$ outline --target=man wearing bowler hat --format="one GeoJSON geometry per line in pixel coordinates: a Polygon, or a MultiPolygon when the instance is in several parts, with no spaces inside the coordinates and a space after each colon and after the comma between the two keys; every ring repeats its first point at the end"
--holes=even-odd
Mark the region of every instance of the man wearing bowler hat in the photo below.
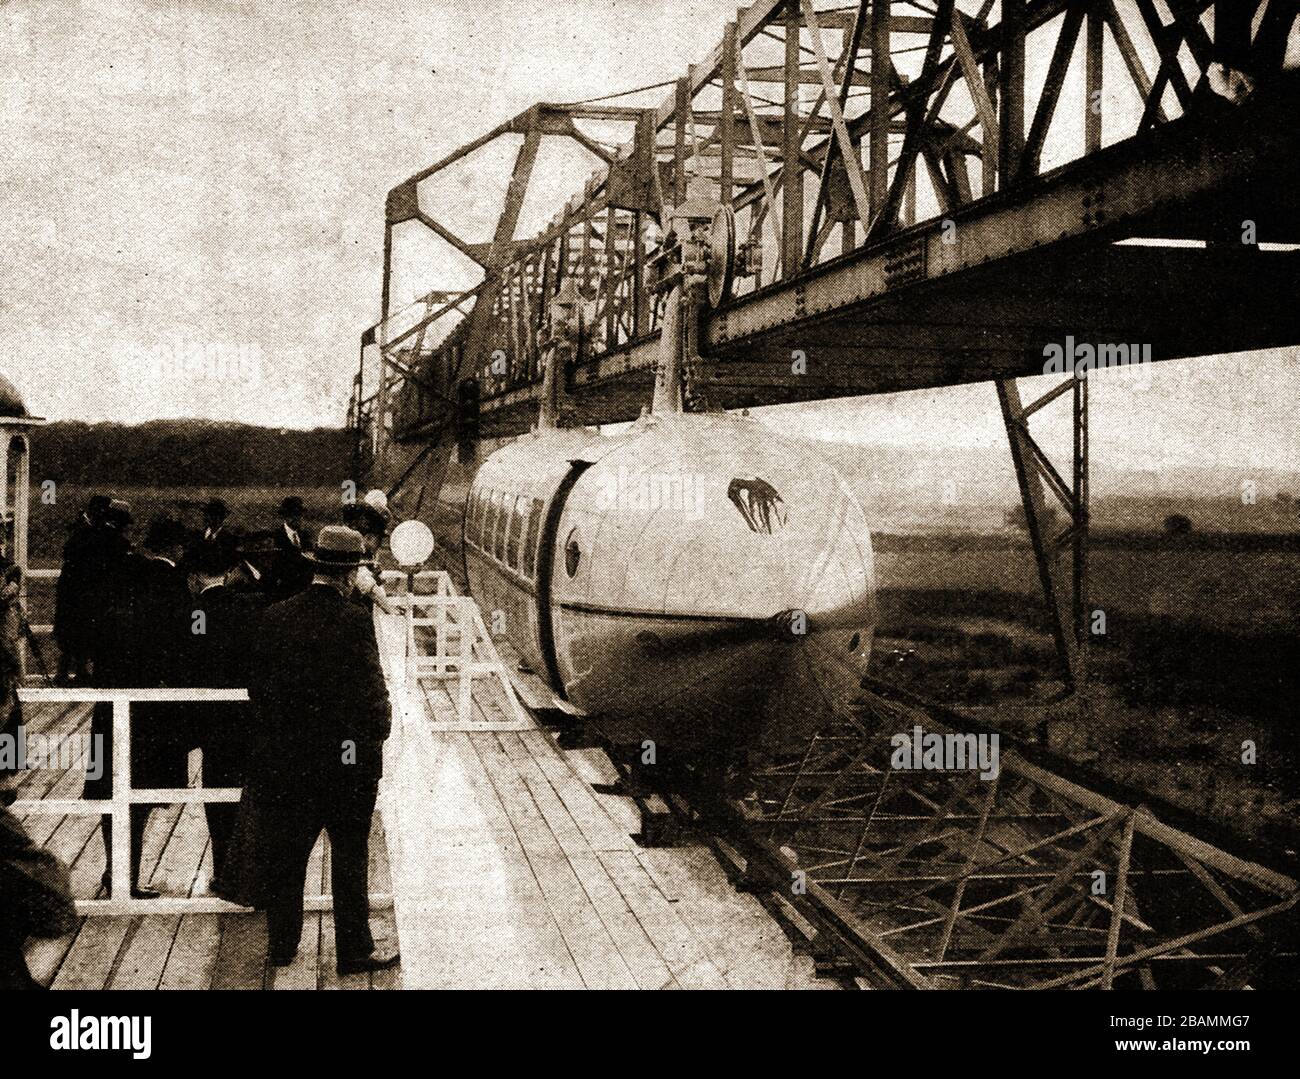
{"type": "Polygon", "coordinates": [[[382,765],[382,748],[390,729],[390,706],[369,613],[348,600],[365,552],[362,535],[345,526],[322,528],[313,551],[307,553],[314,575],[304,591],[265,610],[251,653],[249,690],[258,715],[258,734],[236,831],[231,884],[235,896],[267,906],[270,963],[284,966],[296,956],[303,924],[303,894],[308,858],[322,829],[330,835],[337,969],[346,974],[396,967],[397,953],[376,954],[368,918],[368,843],[382,765]]]}
{"type": "Polygon", "coordinates": [[[300,497],[291,495],[284,498],[280,506],[281,528],[274,533],[276,551],[272,564],[267,585],[273,599],[285,599],[300,591],[309,584],[313,574],[311,563],[304,557],[307,547],[302,534],[303,503],[300,497]]]}
{"type": "Polygon", "coordinates": [[[186,550],[182,568],[186,574],[192,573],[199,560],[205,557],[211,558],[210,552],[216,552],[229,568],[235,566],[239,560],[238,555],[239,538],[226,522],[229,515],[229,508],[222,498],[213,497],[202,506],[203,529],[193,534],[193,540],[186,550]]]}

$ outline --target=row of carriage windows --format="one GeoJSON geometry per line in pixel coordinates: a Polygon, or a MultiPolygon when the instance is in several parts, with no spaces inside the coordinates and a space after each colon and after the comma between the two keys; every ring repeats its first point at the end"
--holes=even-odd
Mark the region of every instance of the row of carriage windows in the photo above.
{"type": "Polygon", "coordinates": [[[541,499],[482,489],[471,499],[466,520],[466,538],[469,543],[488,556],[528,579],[532,579],[535,573],[537,548],[544,503],[541,499]]]}

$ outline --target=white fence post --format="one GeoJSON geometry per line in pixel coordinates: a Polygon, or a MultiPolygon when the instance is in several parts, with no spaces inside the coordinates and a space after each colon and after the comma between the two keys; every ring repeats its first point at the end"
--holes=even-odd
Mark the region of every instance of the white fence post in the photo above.
{"type": "Polygon", "coordinates": [[[440,572],[436,580],[436,594],[438,601],[435,606],[436,655],[439,659],[438,674],[442,674],[445,668],[446,644],[446,600],[449,594],[448,586],[449,578],[446,574],[440,572]]]}
{"type": "Polygon", "coordinates": [[[460,637],[460,653],[458,716],[462,724],[468,724],[472,714],[472,675],[474,632],[472,617],[472,601],[458,596],[456,607],[456,621],[460,637]]]}
{"type": "Polygon", "coordinates": [[[131,761],[130,701],[119,697],[112,701],[112,734],[113,740],[111,833],[112,841],[109,900],[114,901],[130,900],[131,892],[131,869],[133,854],[130,848],[130,819],[132,778],[131,761]]]}

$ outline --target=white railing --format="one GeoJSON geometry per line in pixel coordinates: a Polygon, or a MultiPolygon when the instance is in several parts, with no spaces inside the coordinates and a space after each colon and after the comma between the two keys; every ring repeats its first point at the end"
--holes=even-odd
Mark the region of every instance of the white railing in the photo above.
{"type": "Polygon", "coordinates": [[[402,587],[388,595],[389,604],[397,609],[405,625],[405,664],[407,685],[418,686],[421,679],[455,680],[458,723],[467,730],[482,725],[473,722],[473,679],[486,676],[497,679],[514,722],[530,725],[516,689],[487,630],[475,600],[457,593],[449,574],[441,570],[425,570],[415,573],[387,570],[380,575],[384,584],[402,587]],[[421,650],[426,635],[418,630],[433,629],[433,652],[421,650]],[[430,591],[416,591],[421,583],[430,591]]]}
{"type": "MultiPolygon", "coordinates": [[[[129,814],[132,804],[195,804],[239,802],[242,788],[134,788],[131,781],[131,705],[142,703],[181,703],[248,702],[248,691],[241,688],[122,688],[19,687],[18,696],[23,703],[112,703],[112,794],[110,799],[18,799],[10,808],[19,814],[54,816],[111,816],[111,843],[109,898],[101,900],[77,900],[78,913],[88,915],[124,915],[247,912],[251,909],[213,896],[164,896],[152,899],[131,898],[131,852],[129,814]]],[[[305,909],[315,912],[332,910],[332,895],[306,897],[305,909]]],[[[370,895],[372,907],[392,906],[392,895],[370,895]]]]}
{"type": "MultiPolygon", "coordinates": [[[[130,894],[131,849],[129,815],[132,804],[195,804],[239,802],[241,788],[134,788],[130,775],[131,705],[141,703],[186,703],[247,702],[246,689],[190,688],[147,689],[23,686],[17,692],[24,703],[112,703],[112,796],[108,799],[19,799],[12,808],[22,814],[65,816],[111,816],[112,850],[108,899],[77,900],[77,912],[88,915],[125,915],[247,912],[249,908],[212,896],[166,896],[153,899],[133,899],[130,894]]],[[[382,571],[380,580],[394,591],[387,598],[398,613],[404,624],[404,674],[407,687],[418,688],[422,679],[455,680],[458,726],[468,731],[482,726],[473,716],[473,686],[475,678],[496,677],[512,721],[525,728],[532,725],[473,599],[458,594],[448,573],[440,570],[382,571]],[[429,628],[433,629],[433,651],[426,649],[429,628]]],[[[331,911],[332,896],[323,895],[304,899],[307,911],[331,911]]],[[[59,569],[33,569],[26,574],[30,580],[58,580],[59,569]]],[[[373,908],[392,907],[392,894],[371,894],[373,908]]],[[[48,634],[52,627],[38,624],[32,632],[48,634]]]]}

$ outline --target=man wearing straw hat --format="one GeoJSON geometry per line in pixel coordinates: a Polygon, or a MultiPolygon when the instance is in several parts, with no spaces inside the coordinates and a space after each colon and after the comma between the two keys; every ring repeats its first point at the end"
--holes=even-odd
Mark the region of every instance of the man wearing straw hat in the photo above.
{"type": "Polygon", "coordinates": [[[382,748],[390,728],[389,701],[370,617],[365,609],[348,601],[365,551],[361,534],[345,526],[326,526],[308,557],[313,569],[312,583],[302,592],[265,610],[251,653],[250,696],[258,711],[258,730],[233,845],[229,887],[236,898],[267,908],[270,962],[284,966],[296,956],[303,924],[303,890],[310,853],[322,829],[330,836],[337,967],[342,974],[386,969],[398,965],[397,954],[376,954],[368,919],[368,843],[382,765],[382,748]]]}

